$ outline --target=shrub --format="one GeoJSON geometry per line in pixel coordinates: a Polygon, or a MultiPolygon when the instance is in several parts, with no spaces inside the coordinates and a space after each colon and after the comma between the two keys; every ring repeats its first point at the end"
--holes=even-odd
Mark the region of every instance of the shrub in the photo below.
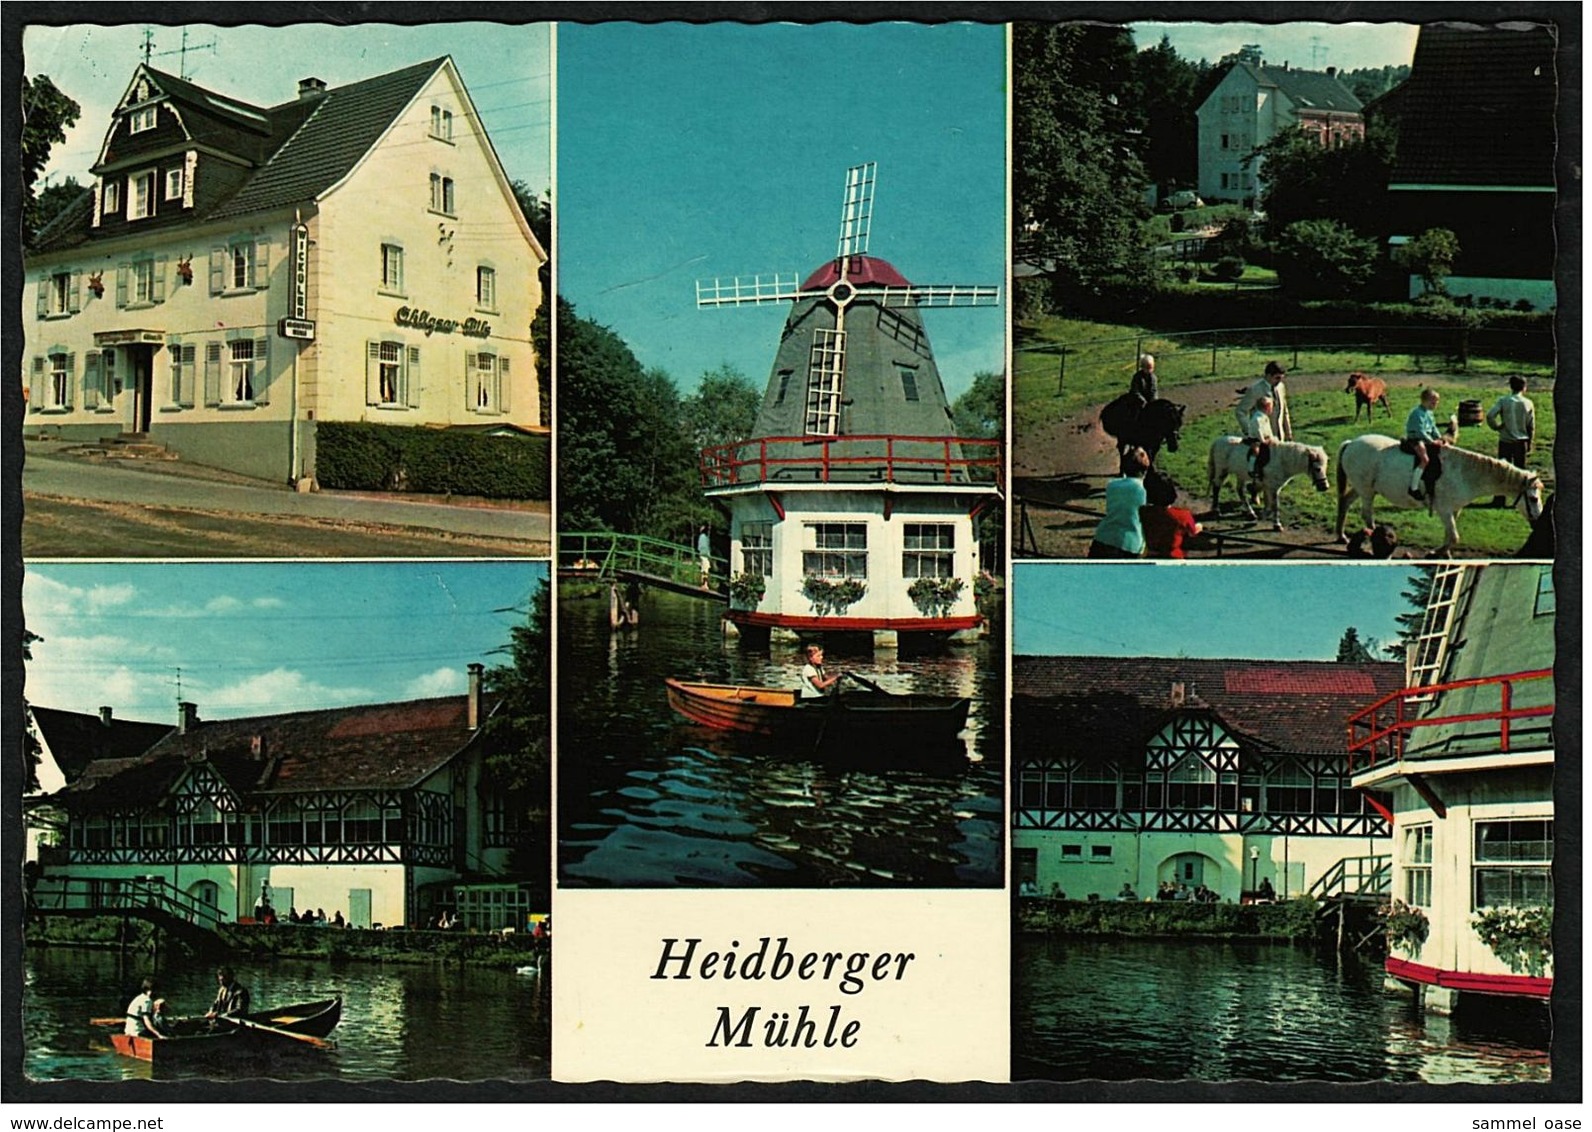
{"type": "Polygon", "coordinates": [[[1395,254],[1399,263],[1421,277],[1426,291],[1440,294],[1446,291],[1445,280],[1460,252],[1459,243],[1454,232],[1445,228],[1432,228],[1424,231],[1417,237],[1398,249],[1395,254]]]}
{"type": "Polygon", "coordinates": [[[803,580],[802,593],[812,604],[818,616],[844,613],[847,608],[861,598],[866,593],[866,584],[859,580],[850,578],[831,580],[814,575],[806,575],[803,580]]]}
{"type": "Polygon", "coordinates": [[[1223,281],[1236,281],[1243,276],[1246,266],[1245,260],[1232,254],[1219,259],[1212,270],[1212,275],[1217,279],[1223,281]]]}
{"type": "Polygon", "coordinates": [[[1170,217],[1169,226],[1171,232],[1176,233],[1186,231],[1187,223],[1184,213],[1176,212],[1170,217]]]}
{"type": "Polygon", "coordinates": [[[948,577],[944,578],[918,577],[908,589],[908,595],[920,612],[930,616],[946,616],[951,605],[955,603],[964,587],[963,579],[948,577]]]}
{"type": "Polygon", "coordinates": [[[385,490],[477,496],[489,499],[549,499],[549,444],[546,436],[496,437],[455,431],[363,423],[321,422],[316,433],[316,475],[324,487],[346,490],[385,490]]]}
{"type": "Polygon", "coordinates": [[[1361,288],[1376,274],[1378,251],[1375,242],[1358,236],[1346,225],[1330,220],[1304,220],[1288,225],[1276,242],[1276,266],[1283,289],[1299,297],[1323,298],[1349,296],[1361,288]]]}

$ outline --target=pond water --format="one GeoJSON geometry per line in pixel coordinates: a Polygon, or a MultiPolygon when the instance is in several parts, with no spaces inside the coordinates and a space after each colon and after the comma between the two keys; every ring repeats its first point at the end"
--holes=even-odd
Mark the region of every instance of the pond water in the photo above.
{"type": "MultiPolygon", "coordinates": [[[[115,952],[72,948],[29,949],[25,957],[23,997],[24,1073],[33,1081],[159,1079],[263,1075],[278,1079],[509,1081],[548,1080],[550,1063],[550,978],[476,967],[408,966],[280,959],[273,962],[236,961],[239,980],[249,987],[255,1010],[343,995],[343,1018],[332,1036],[336,1048],[324,1051],[296,1046],[266,1067],[159,1068],[111,1052],[107,1029],[88,1026],[89,1018],[121,1015],[148,971],[147,961],[131,959],[123,966],[115,952]]],[[[160,971],[160,993],[178,1015],[202,1014],[215,995],[214,963],[195,962],[160,971]]]]}
{"type": "Polygon", "coordinates": [[[561,885],[648,887],[1000,886],[1002,882],[1004,717],[999,642],[989,640],[920,658],[868,650],[850,656],[828,645],[827,666],[857,673],[891,691],[973,697],[968,729],[950,757],[913,759],[906,765],[874,766],[770,748],[764,740],[693,726],[669,709],[664,684],[665,676],[795,688],[801,663],[793,643],[757,651],[721,634],[719,604],[679,595],[647,592],[639,630],[616,633],[609,630],[607,597],[559,601],[559,864],[561,885]]]}
{"type": "Polygon", "coordinates": [[[1184,940],[1087,939],[1026,936],[1014,940],[1014,1080],[1191,1080],[1195,1081],[1505,1083],[1549,1081],[1549,1014],[1540,1004],[1475,996],[1452,1017],[1424,1014],[1410,1000],[1383,991],[1381,966],[1285,946],[1184,940]]]}

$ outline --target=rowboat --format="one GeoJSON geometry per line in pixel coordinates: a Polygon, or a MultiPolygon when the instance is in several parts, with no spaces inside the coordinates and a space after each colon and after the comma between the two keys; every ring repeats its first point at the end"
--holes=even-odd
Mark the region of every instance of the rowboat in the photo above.
{"type": "Polygon", "coordinates": [[[858,751],[950,744],[966,724],[971,701],[966,698],[853,690],[820,699],[801,700],[796,690],[686,681],[670,677],[665,680],[669,705],[686,718],[710,728],[757,735],[794,745],[841,746],[858,751]]]}
{"type": "Polygon", "coordinates": [[[166,1024],[167,1036],[153,1038],[113,1033],[110,1042],[117,1053],[162,1067],[214,1059],[244,1059],[270,1057],[291,1051],[327,1046],[323,1041],[340,1022],[342,1001],[337,997],[243,1015],[236,1019],[180,1018],[166,1024]]]}

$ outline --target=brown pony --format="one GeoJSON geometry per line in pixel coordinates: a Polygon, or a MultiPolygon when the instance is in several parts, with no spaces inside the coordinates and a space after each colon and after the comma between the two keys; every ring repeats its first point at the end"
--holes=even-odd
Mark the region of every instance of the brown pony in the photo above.
{"type": "Polygon", "coordinates": [[[1387,385],[1382,379],[1372,377],[1362,372],[1351,372],[1348,377],[1345,393],[1354,393],[1356,401],[1355,419],[1356,423],[1362,405],[1366,410],[1368,422],[1372,419],[1373,405],[1380,404],[1390,418],[1392,415],[1386,393],[1387,385]]]}

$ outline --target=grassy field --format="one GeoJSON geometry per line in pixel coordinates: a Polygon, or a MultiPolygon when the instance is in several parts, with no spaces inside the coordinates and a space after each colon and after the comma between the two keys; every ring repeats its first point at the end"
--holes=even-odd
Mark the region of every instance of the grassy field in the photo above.
{"type": "MultiPolygon", "coordinates": [[[[1352,422],[1353,401],[1339,390],[1290,395],[1289,404],[1297,441],[1324,447],[1334,463],[1341,442],[1371,431],[1400,436],[1414,390],[1406,388],[1392,420],[1377,412],[1373,426],[1352,422]]],[[[1222,410],[1186,424],[1178,453],[1163,452],[1157,463],[1208,508],[1207,455],[1213,439],[1237,431],[1230,412],[1222,410]]],[[[1458,519],[1462,548],[1509,556],[1520,548],[1530,531],[1522,513],[1471,505],[1458,519]]],[[[1336,517],[1336,463],[1328,473],[1333,489],[1319,494],[1303,476],[1293,480],[1283,494],[1282,515],[1286,525],[1334,528],[1336,517]]],[[[1429,551],[1440,546],[1445,538],[1440,521],[1422,509],[1401,510],[1378,500],[1377,520],[1390,522],[1399,530],[1401,546],[1429,551]]],[[[1552,492],[1551,455],[1556,425],[1551,396],[1535,396],[1538,444],[1528,463],[1543,476],[1545,492],[1552,492]]],[[[1445,418],[1461,400],[1497,396],[1496,385],[1474,377],[1435,379],[1433,385],[1443,397],[1439,416],[1445,418]]],[[[1484,425],[1463,428],[1459,440],[1460,446],[1491,455],[1496,453],[1496,435],[1484,425]]],[[[1351,503],[1347,528],[1352,531],[1359,522],[1359,504],[1351,503]]],[[[1224,491],[1225,507],[1234,508],[1231,482],[1224,491]]],[[[1229,518],[1242,513],[1228,509],[1229,518]]]]}
{"type": "Polygon", "coordinates": [[[1268,360],[1279,356],[1289,367],[1305,373],[1350,372],[1461,375],[1459,379],[1478,389],[1499,389],[1501,375],[1521,373],[1529,377],[1551,377],[1552,366],[1472,356],[1466,369],[1459,371],[1449,358],[1437,355],[1381,354],[1361,349],[1301,350],[1295,367],[1292,351],[1236,346],[1217,349],[1214,369],[1210,346],[1187,345],[1136,326],[1047,317],[1020,325],[1014,357],[1013,426],[1019,444],[1024,433],[1056,422],[1092,404],[1106,403],[1127,389],[1140,349],[1155,355],[1162,393],[1183,385],[1219,378],[1255,378],[1268,360]],[[1061,376],[1060,346],[1066,346],[1065,375],[1061,376]]]}

